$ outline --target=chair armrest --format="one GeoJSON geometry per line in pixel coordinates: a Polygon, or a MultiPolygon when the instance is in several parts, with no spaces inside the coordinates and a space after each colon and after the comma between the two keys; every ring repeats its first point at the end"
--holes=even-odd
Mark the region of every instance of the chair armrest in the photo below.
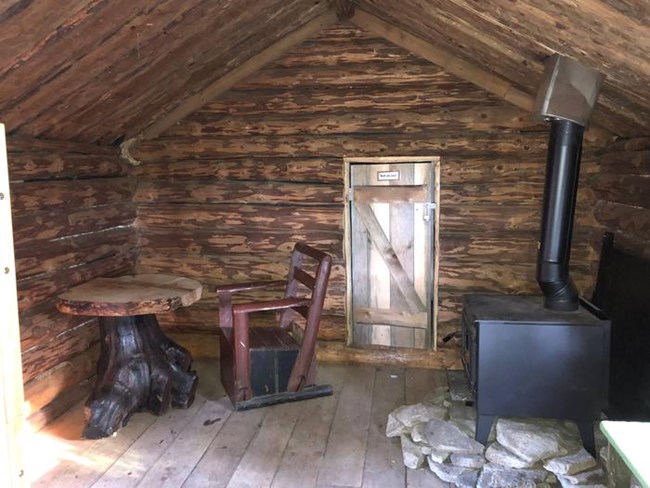
{"type": "Polygon", "coordinates": [[[286,286],[286,280],[274,280],[276,281],[258,282],[242,283],[236,284],[222,285],[218,285],[214,287],[214,291],[218,294],[223,292],[236,293],[234,292],[246,291],[269,288],[284,287],[286,286]]]}
{"type": "Polygon", "coordinates": [[[232,305],[232,310],[233,314],[243,313],[247,314],[248,313],[263,311],[284,310],[291,308],[302,307],[307,306],[311,304],[311,299],[305,298],[286,298],[282,299],[240,304],[232,305]]]}

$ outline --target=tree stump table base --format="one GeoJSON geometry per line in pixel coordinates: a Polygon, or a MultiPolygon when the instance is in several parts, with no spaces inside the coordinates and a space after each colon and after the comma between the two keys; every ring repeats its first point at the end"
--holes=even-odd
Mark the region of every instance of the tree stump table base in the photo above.
{"type": "Polygon", "coordinates": [[[97,367],[97,377],[94,389],[85,406],[86,422],[83,438],[95,439],[109,436],[125,425],[134,412],[147,410],[157,415],[163,414],[171,407],[188,408],[193,402],[198,381],[196,373],[190,370],[192,358],[188,351],[165,336],[160,329],[154,314],[122,317],[99,317],[101,340],[101,352],[97,367]]]}
{"type": "Polygon", "coordinates": [[[68,314],[99,317],[101,349],[95,386],[85,406],[86,424],[83,436],[89,439],[108,437],[126,424],[134,412],[147,410],[157,415],[165,413],[171,407],[188,408],[193,402],[198,381],[196,373],[190,370],[192,359],[188,351],[165,336],[160,329],[155,314],[171,312],[182,306],[187,306],[201,299],[202,285],[196,280],[161,274],[141,274],[97,278],[77,286],[58,296],[56,304],[59,311],[68,314]]]}

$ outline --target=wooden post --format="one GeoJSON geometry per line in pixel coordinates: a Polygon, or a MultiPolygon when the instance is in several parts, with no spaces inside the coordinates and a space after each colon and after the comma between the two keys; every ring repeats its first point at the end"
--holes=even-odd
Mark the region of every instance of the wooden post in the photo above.
{"type": "Polygon", "coordinates": [[[4,125],[0,124],[0,307],[3,317],[3,322],[0,328],[0,469],[0,484],[8,488],[28,486],[23,455],[22,440],[24,428],[23,406],[24,398],[19,330],[18,306],[10,199],[8,169],[4,125]]]}

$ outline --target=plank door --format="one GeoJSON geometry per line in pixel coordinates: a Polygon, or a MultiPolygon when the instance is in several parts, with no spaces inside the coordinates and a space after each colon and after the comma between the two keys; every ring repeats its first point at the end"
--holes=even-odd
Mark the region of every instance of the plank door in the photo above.
{"type": "Polygon", "coordinates": [[[438,159],[378,158],[374,159],[346,159],[347,179],[347,207],[346,214],[348,281],[348,318],[350,342],[355,345],[379,345],[414,348],[427,348],[434,344],[436,299],[434,278],[436,274],[435,245],[437,232],[438,159]]]}

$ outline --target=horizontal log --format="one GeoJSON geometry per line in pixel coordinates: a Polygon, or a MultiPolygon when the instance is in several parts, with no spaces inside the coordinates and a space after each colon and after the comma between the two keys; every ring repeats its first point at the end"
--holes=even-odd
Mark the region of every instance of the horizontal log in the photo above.
{"type": "Polygon", "coordinates": [[[59,209],[55,210],[45,210],[29,212],[23,212],[13,216],[14,243],[17,249],[24,245],[31,244],[37,240],[48,240],[78,235],[121,226],[130,226],[136,218],[136,209],[129,201],[121,204],[103,206],[86,209],[80,209],[70,208],[63,212],[59,209]]]}
{"type": "Polygon", "coordinates": [[[126,165],[120,160],[119,153],[111,156],[88,154],[37,153],[8,153],[10,180],[14,181],[19,180],[24,181],[45,180],[49,179],[64,180],[78,178],[117,177],[126,175],[126,165]]]}
{"type": "MultiPolygon", "coordinates": [[[[219,326],[219,316],[216,298],[211,300],[204,300],[190,307],[182,308],[171,314],[158,314],[157,318],[162,330],[173,333],[208,333],[217,331],[219,326]]],[[[346,320],[344,316],[338,315],[328,315],[329,311],[325,308],[318,331],[318,338],[322,340],[346,340],[346,320]]],[[[277,323],[274,314],[254,314],[251,324],[255,325],[260,323],[269,325],[277,323]]],[[[243,303],[250,300],[250,296],[247,300],[239,300],[243,303]]]]}
{"type": "MultiPolygon", "coordinates": [[[[195,279],[201,282],[206,289],[205,298],[209,298],[212,294],[208,291],[214,285],[283,279],[287,276],[289,257],[280,254],[259,256],[233,255],[207,256],[183,254],[182,253],[165,255],[142,253],[138,256],[137,273],[163,273],[195,279]]],[[[328,312],[339,310],[334,314],[342,314],[345,290],[345,270],[342,262],[332,266],[324,308],[328,312]]],[[[241,293],[242,297],[250,296],[241,293]]]]}
{"type": "Polygon", "coordinates": [[[310,183],[258,182],[243,182],[237,181],[204,183],[204,182],[142,181],[138,184],[134,197],[136,203],[162,202],[167,203],[230,203],[253,204],[297,204],[306,206],[311,205],[335,204],[342,205],[343,201],[342,186],[310,183]]]}
{"type": "Polygon", "coordinates": [[[602,172],[620,174],[650,174],[650,149],[642,151],[631,151],[611,152],[603,155],[601,160],[602,172]]]}
{"type": "MultiPolygon", "coordinates": [[[[331,341],[319,341],[316,352],[317,360],[321,362],[390,365],[417,368],[442,369],[461,369],[460,354],[460,349],[456,347],[449,347],[441,348],[436,351],[421,349],[399,348],[380,346],[374,346],[370,348],[348,347],[343,342],[331,341]]],[[[189,350],[194,358],[215,358],[219,356],[218,336],[214,334],[168,334],[171,338],[189,350]]]]}
{"type": "Polygon", "coordinates": [[[345,66],[341,68],[325,66],[303,67],[298,68],[270,67],[259,70],[254,76],[241,83],[237,84],[237,91],[253,91],[270,87],[276,88],[297,88],[304,89],[343,86],[352,91],[372,87],[378,87],[380,91],[400,88],[404,86],[411,87],[432,85],[439,81],[448,79],[447,75],[441,75],[441,68],[428,63],[414,63],[408,62],[385,63],[375,62],[367,64],[345,66]]]}
{"type": "Polygon", "coordinates": [[[592,188],[596,197],[602,200],[646,208],[650,210],[650,175],[603,174],[594,178],[592,182],[592,188]]]}
{"type": "Polygon", "coordinates": [[[291,89],[273,89],[272,87],[256,90],[255,97],[251,97],[251,92],[232,90],[201,108],[186,120],[204,122],[228,116],[266,115],[276,113],[291,116],[310,113],[344,113],[354,111],[394,110],[401,112],[413,110],[436,112],[456,108],[467,111],[473,107],[506,106],[506,103],[472,84],[459,82],[454,76],[441,76],[440,82],[416,87],[402,87],[398,90],[371,91],[364,89],[351,91],[345,87],[314,88],[309,90],[291,89]]]}
{"type": "Polygon", "coordinates": [[[141,229],[138,235],[138,248],[139,252],[166,254],[182,252],[207,255],[230,254],[245,254],[286,253],[291,252],[296,242],[306,242],[322,251],[341,259],[343,251],[342,234],[338,232],[305,229],[301,231],[278,232],[274,230],[268,230],[232,232],[224,231],[218,227],[193,230],[179,230],[171,225],[168,230],[156,229],[141,229]]]}
{"type": "Polygon", "coordinates": [[[15,182],[11,185],[12,201],[12,211],[16,215],[26,211],[43,210],[55,208],[62,209],[72,209],[89,208],[102,205],[114,205],[129,202],[131,198],[130,182],[128,178],[100,178],[64,181],[40,181],[21,183],[15,182]]]}
{"type": "Polygon", "coordinates": [[[274,230],[280,232],[299,232],[305,230],[319,230],[331,232],[342,232],[343,224],[343,206],[310,206],[306,207],[294,206],[247,205],[229,204],[190,205],[140,204],[138,208],[138,216],[135,224],[138,229],[149,228],[175,229],[193,231],[219,227],[223,231],[239,230],[249,232],[274,230]]]}
{"type": "Polygon", "coordinates": [[[117,227],[109,229],[62,239],[36,241],[16,249],[16,270],[18,279],[23,279],[44,273],[54,272],[58,269],[72,267],[81,263],[91,262],[120,255],[127,256],[131,254],[135,244],[135,234],[129,227],[117,227]]]}
{"type": "MultiPolygon", "coordinates": [[[[498,235],[470,234],[454,234],[440,235],[440,260],[451,261],[455,259],[469,259],[490,261],[496,260],[502,263],[508,262],[519,263],[535,262],[537,258],[538,242],[540,237],[539,230],[523,233],[504,232],[498,235]]],[[[590,243],[590,232],[574,232],[573,236],[571,254],[571,262],[577,264],[588,264],[597,259],[597,255],[590,243]]]]}
{"type": "Polygon", "coordinates": [[[89,317],[76,317],[64,314],[58,311],[55,306],[53,300],[48,300],[27,309],[20,314],[20,330],[21,346],[22,350],[27,350],[37,346],[42,343],[48,342],[68,330],[71,330],[93,319],[89,317]]]}
{"type": "Polygon", "coordinates": [[[59,364],[28,381],[24,386],[25,400],[28,405],[27,415],[30,416],[55,400],[58,396],[75,387],[80,383],[94,375],[99,352],[99,345],[95,345],[88,350],[59,364]]]}
{"type": "Polygon", "coordinates": [[[594,207],[594,212],[596,220],[607,230],[617,232],[622,232],[631,238],[636,237],[640,241],[646,241],[650,242],[650,209],[618,203],[599,200],[594,207]]]}
{"type": "Polygon", "coordinates": [[[634,235],[629,235],[624,232],[618,231],[615,238],[616,247],[634,256],[636,256],[646,260],[650,260],[650,247],[647,239],[642,239],[634,235]]]}
{"type": "Polygon", "coordinates": [[[90,321],[74,329],[65,332],[56,337],[55,339],[46,343],[42,343],[22,353],[23,365],[23,381],[27,382],[34,378],[38,375],[71,358],[89,349],[99,341],[99,330],[95,321],[90,321]]]}
{"type": "Polygon", "coordinates": [[[12,135],[7,138],[7,150],[9,154],[26,153],[30,154],[43,153],[74,154],[79,154],[97,156],[104,156],[108,158],[119,157],[119,149],[108,145],[98,145],[90,143],[59,140],[41,139],[12,135]]]}
{"type": "MultiPolygon", "coordinates": [[[[493,205],[468,204],[464,205],[440,205],[440,236],[449,233],[498,233],[504,231],[528,231],[539,232],[541,219],[541,206],[513,205],[507,206],[493,205]]],[[[585,227],[590,228],[596,225],[591,205],[577,205],[576,212],[576,232],[585,227]]]]}
{"type": "MultiPolygon", "coordinates": [[[[500,184],[519,184],[523,183],[534,184],[543,184],[545,180],[546,156],[542,154],[526,156],[494,153],[493,155],[476,157],[471,155],[465,156],[461,154],[443,159],[440,166],[440,178],[441,184],[474,183],[481,183],[496,182],[500,184]]],[[[593,156],[583,154],[580,171],[580,180],[579,189],[583,189],[588,182],[589,177],[600,172],[600,167],[593,156]]]]}
{"type": "Polygon", "coordinates": [[[518,154],[522,157],[532,154],[546,154],[547,137],[511,133],[501,131],[470,133],[461,138],[457,137],[457,133],[447,134],[440,132],[425,138],[412,138],[402,134],[379,137],[369,135],[309,136],[302,137],[292,136],[277,138],[263,136],[222,138],[162,138],[152,141],[143,141],[131,151],[133,157],[139,160],[140,154],[147,154],[148,158],[156,157],[161,161],[196,158],[194,159],[241,156],[250,157],[254,156],[265,157],[273,156],[290,157],[342,157],[347,154],[355,154],[361,156],[378,156],[395,154],[404,155],[439,155],[445,157],[457,154],[468,156],[474,154],[491,153],[518,154]]]}
{"type": "Polygon", "coordinates": [[[194,180],[202,179],[254,181],[279,181],[325,183],[336,183],[340,184],[343,180],[343,164],[340,158],[333,159],[315,158],[311,159],[279,158],[249,158],[216,160],[191,160],[163,163],[143,157],[140,165],[134,167],[132,171],[134,177],[146,179],[175,179],[194,180]]]}
{"type": "Polygon", "coordinates": [[[436,351],[424,349],[399,348],[383,346],[375,346],[371,348],[349,347],[340,342],[328,342],[318,341],[317,357],[319,361],[336,363],[347,362],[361,364],[392,365],[413,368],[444,369],[461,369],[459,348],[441,348],[436,351]]]}
{"type": "Polygon", "coordinates": [[[650,150],[650,137],[635,137],[637,138],[623,139],[614,143],[609,146],[608,150],[613,152],[620,151],[643,151],[650,150]]]}
{"type": "Polygon", "coordinates": [[[371,35],[359,29],[349,28],[336,33],[332,28],[328,28],[322,35],[313,37],[303,42],[272,64],[273,68],[322,67],[330,67],[334,69],[338,67],[371,63],[386,64],[407,62],[431,67],[430,63],[407,51],[382,39],[371,35]]]}
{"type": "MultiPolygon", "coordinates": [[[[43,428],[48,424],[87,399],[92,390],[94,376],[89,379],[81,382],[81,383],[62,393],[46,406],[40,410],[33,413],[27,418],[27,422],[35,432],[43,428]]],[[[77,420],[77,435],[80,435],[83,424],[82,408],[80,414],[77,420]]]]}
{"type": "MultiPolygon", "coordinates": [[[[544,190],[544,184],[524,182],[516,183],[501,182],[497,180],[492,182],[463,184],[449,184],[441,183],[440,194],[440,205],[485,204],[512,205],[528,205],[541,206],[544,190]]],[[[589,188],[584,187],[578,189],[577,202],[588,202],[594,200],[589,188]]]]}
{"type": "MultiPolygon", "coordinates": [[[[462,292],[486,292],[524,294],[535,293],[539,290],[536,279],[536,262],[518,264],[514,263],[501,262],[494,260],[485,261],[479,260],[446,260],[442,259],[439,268],[439,288],[441,292],[451,293],[462,292]]],[[[579,290],[584,290],[592,286],[595,277],[590,265],[574,265],[569,267],[571,276],[579,290]]]]}
{"type": "Polygon", "coordinates": [[[512,107],[495,106],[476,109],[457,109],[439,110],[433,113],[429,110],[419,111],[375,111],[333,112],[297,115],[289,118],[286,114],[266,114],[263,118],[258,115],[246,116],[230,116],[226,118],[211,120],[206,117],[196,117],[182,123],[165,132],[165,137],[202,137],[279,136],[355,134],[398,134],[421,135],[440,130],[448,132],[453,129],[459,130],[534,129],[546,132],[546,128],[536,125],[527,113],[512,107]]]}
{"type": "Polygon", "coordinates": [[[130,273],[133,268],[133,258],[129,256],[118,256],[109,257],[92,262],[77,265],[64,269],[59,269],[54,272],[40,275],[31,278],[18,280],[18,298],[19,310],[23,312],[34,305],[50,299],[71,287],[99,276],[117,276],[130,273]]]}

